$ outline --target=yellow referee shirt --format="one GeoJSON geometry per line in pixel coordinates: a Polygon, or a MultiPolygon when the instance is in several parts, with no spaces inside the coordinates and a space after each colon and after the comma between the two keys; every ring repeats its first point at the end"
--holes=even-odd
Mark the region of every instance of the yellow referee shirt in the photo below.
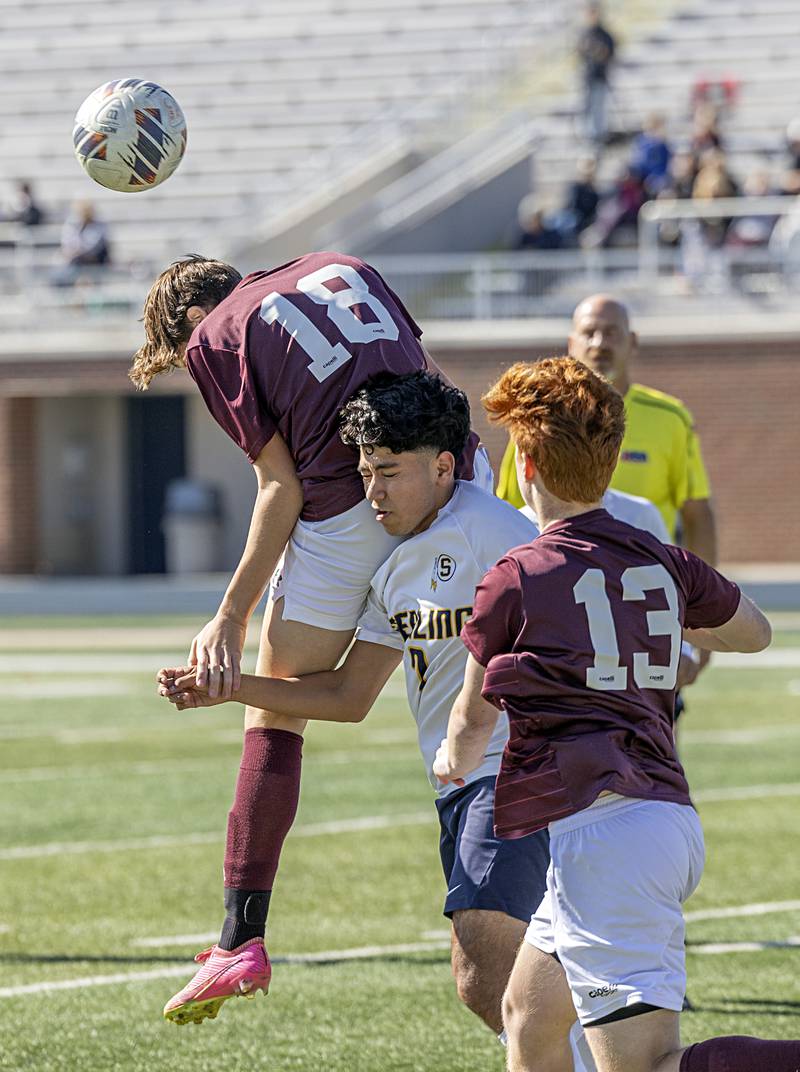
{"type": "MultiPolygon", "coordinates": [[[[631,384],[625,396],[626,429],[619,460],[610,485],[614,489],[647,498],[659,509],[670,533],[674,538],[678,511],[687,499],[704,499],[710,497],[710,488],[691,414],[679,400],[662,392],[637,384],[631,384]]],[[[509,444],[502,462],[497,490],[497,495],[518,507],[523,504],[516,477],[513,445],[509,444]]]]}

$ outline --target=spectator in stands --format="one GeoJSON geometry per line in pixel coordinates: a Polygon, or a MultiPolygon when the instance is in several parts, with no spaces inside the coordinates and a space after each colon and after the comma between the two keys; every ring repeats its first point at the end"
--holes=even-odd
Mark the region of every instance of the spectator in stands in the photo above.
{"type": "Polygon", "coordinates": [[[791,120],[786,130],[787,168],[781,180],[781,192],[793,196],[800,194],[800,118],[791,120]]]}
{"type": "Polygon", "coordinates": [[[789,167],[793,170],[800,170],[800,118],[796,118],[789,123],[786,134],[787,144],[787,148],[789,155],[789,167]]]}
{"type": "Polygon", "coordinates": [[[669,182],[669,168],[672,155],[672,150],[666,138],[664,117],[657,113],[653,113],[646,119],[643,130],[634,141],[631,166],[640,176],[647,192],[650,196],[654,196],[669,182]]]}
{"type": "Polygon", "coordinates": [[[582,69],[584,117],[588,135],[597,147],[601,147],[607,139],[608,128],[609,73],[614,59],[616,48],[615,40],[602,21],[602,9],[598,0],[590,0],[586,8],[586,25],[579,38],[577,49],[582,69]]]}
{"type": "MultiPolygon", "coordinates": [[[[706,152],[701,159],[701,164],[693,186],[692,195],[693,199],[715,199],[735,197],[739,195],[738,184],[728,169],[724,153],[715,149],[706,152]]],[[[730,220],[710,217],[701,221],[705,242],[712,247],[719,247],[724,241],[730,220]]]]}
{"type": "Polygon", "coordinates": [[[569,184],[564,205],[557,217],[557,227],[561,235],[563,245],[574,246],[578,243],[583,232],[594,223],[600,198],[595,182],[596,164],[593,157],[586,157],[578,162],[575,180],[569,184]]]}
{"type": "Polygon", "coordinates": [[[18,180],[15,185],[15,192],[12,198],[4,208],[3,217],[7,222],[17,222],[25,226],[36,226],[44,221],[44,213],[34,196],[32,186],[28,181],[18,180]]]}
{"type": "MultiPolygon", "coordinates": [[[[682,271],[689,288],[717,293],[727,290],[729,285],[729,263],[723,249],[731,218],[710,215],[706,217],[687,219],[681,226],[682,271]]],[[[699,170],[692,188],[692,198],[696,200],[713,200],[738,196],[738,185],[728,169],[724,155],[720,150],[710,149],[702,156],[699,170]]]]}
{"type": "Polygon", "coordinates": [[[640,175],[628,165],[621,172],[610,194],[602,199],[598,208],[596,222],[583,233],[581,244],[584,248],[616,246],[633,243],[636,238],[637,223],[639,210],[646,199],[646,192],[640,175]]]}
{"type": "MultiPolygon", "coordinates": [[[[698,162],[696,156],[690,152],[678,152],[672,157],[666,183],[657,194],[657,199],[691,199],[698,170],[698,162]]],[[[681,229],[678,221],[668,220],[659,225],[659,240],[663,245],[674,246],[680,245],[681,229]]]]}
{"type": "Polygon", "coordinates": [[[109,239],[106,225],[96,217],[93,206],[90,202],[81,202],[75,206],[72,213],[65,222],[62,231],[61,250],[64,264],[57,272],[54,281],[56,285],[69,286],[75,283],[84,267],[94,268],[108,265],[111,259],[109,239]]]}
{"type": "Polygon", "coordinates": [[[519,233],[516,243],[516,249],[543,250],[551,250],[561,247],[561,235],[558,230],[549,225],[535,195],[531,193],[522,199],[518,208],[519,233]]]}
{"type": "Polygon", "coordinates": [[[666,185],[659,191],[659,197],[665,197],[680,199],[692,197],[694,185],[699,169],[699,163],[695,154],[688,151],[674,153],[671,159],[666,185]]]}
{"type": "Polygon", "coordinates": [[[722,150],[723,142],[719,124],[719,113],[712,104],[700,103],[695,110],[693,121],[693,132],[690,145],[691,151],[699,157],[708,150],[713,149],[722,150]]]}
{"type": "MultiPolygon", "coordinates": [[[[740,248],[763,247],[767,245],[778,219],[778,215],[753,214],[732,219],[727,232],[726,244],[740,248]]],[[[777,194],[768,171],[760,170],[750,174],[744,182],[743,192],[746,197],[769,197],[777,194]]]]}

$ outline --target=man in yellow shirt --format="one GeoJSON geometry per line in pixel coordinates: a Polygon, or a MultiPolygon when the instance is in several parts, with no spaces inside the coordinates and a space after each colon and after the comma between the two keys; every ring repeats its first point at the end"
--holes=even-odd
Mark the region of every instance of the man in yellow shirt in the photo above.
{"type": "MultiPolygon", "coordinates": [[[[716,564],[717,553],[715,519],[710,499],[710,488],[691,414],[677,398],[630,381],[629,366],[637,351],[637,336],[630,328],[627,308],[609,295],[598,294],[585,299],[576,307],[567,352],[608,378],[623,395],[625,403],[626,428],[618,464],[611,482],[611,488],[647,498],[657,506],[673,539],[679,522],[682,544],[712,565],[716,564]]],[[[515,505],[522,505],[513,458],[513,446],[509,445],[502,463],[497,494],[515,505]]]]}

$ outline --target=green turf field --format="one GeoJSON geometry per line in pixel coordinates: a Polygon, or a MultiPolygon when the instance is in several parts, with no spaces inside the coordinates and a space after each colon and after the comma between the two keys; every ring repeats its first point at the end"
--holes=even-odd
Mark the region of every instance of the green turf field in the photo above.
{"type": "MultiPolygon", "coordinates": [[[[138,1072],[252,1069],[363,1072],[503,1069],[503,1052],[492,1035],[458,1004],[450,979],[434,810],[399,680],[394,679],[369,719],[359,727],[313,727],[307,738],[301,811],[285,850],[271,909],[269,947],[276,961],[270,997],[228,1003],[217,1021],[180,1029],[161,1020],[160,1007],[191,974],[191,958],[220,923],[222,843],[239,754],[241,708],[179,714],[156,698],[149,669],[176,659],[198,623],[175,620],[0,621],[0,890],[0,1069],[138,1072]],[[291,956],[323,952],[327,958],[291,962],[291,956]]],[[[777,634],[770,667],[713,667],[692,691],[680,745],[706,829],[709,867],[689,906],[689,995],[697,1011],[685,1015],[686,1042],[717,1033],[751,1033],[785,1038],[800,1037],[800,719],[800,634],[787,628],[777,634]]]]}

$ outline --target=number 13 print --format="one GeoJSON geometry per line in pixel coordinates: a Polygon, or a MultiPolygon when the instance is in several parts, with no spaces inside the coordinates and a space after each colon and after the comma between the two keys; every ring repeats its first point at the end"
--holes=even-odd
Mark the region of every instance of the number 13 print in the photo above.
{"type": "MultiPolygon", "coordinates": [[[[668,666],[650,664],[648,652],[633,652],[633,679],[638,688],[670,690],[676,687],[682,637],[677,590],[672,577],[662,564],[626,568],[621,577],[623,601],[643,600],[647,591],[662,590],[669,605],[667,609],[647,611],[647,625],[650,636],[669,636],[671,643],[670,657],[668,666]]],[[[595,657],[594,664],[586,670],[587,687],[597,690],[619,691],[627,689],[628,668],[621,665],[616,628],[602,570],[588,568],[573,587],[576,603],[585,606],[591,641],[595,657]]]]}

